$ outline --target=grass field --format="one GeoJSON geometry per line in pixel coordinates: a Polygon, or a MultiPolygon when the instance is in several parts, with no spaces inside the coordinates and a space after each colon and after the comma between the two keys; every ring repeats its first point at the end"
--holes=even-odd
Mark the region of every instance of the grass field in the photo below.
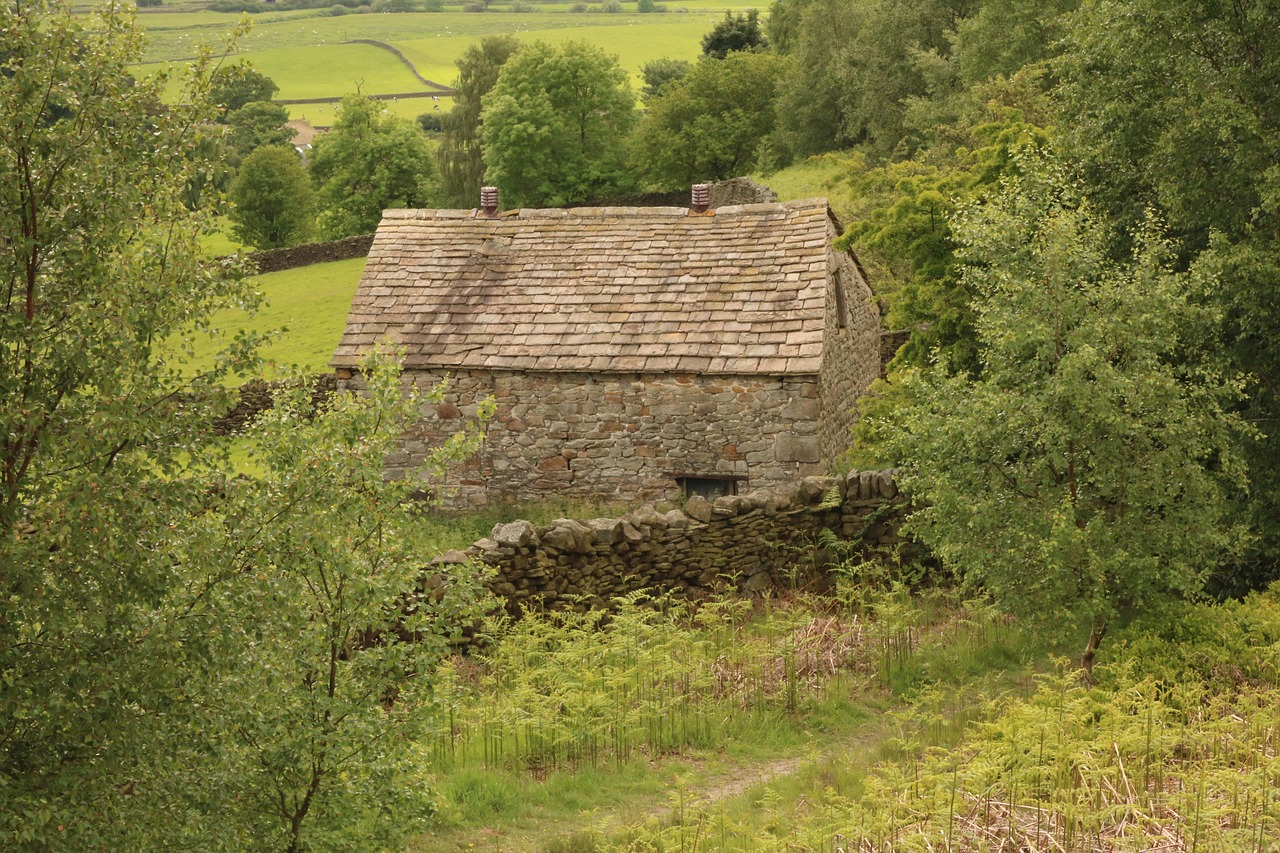
{"type": "MultiPolygon", "coordinates": [[[[229,337],[242,330],[264,333],[279,332],[260,351],[266,363],[263,378],[276,378],[288,365],[296,365],[309,372],[325,371],[340,338],[365,259],[358,258],[262,275],[255,280],[265,299],[263,307],[252,316],[239,309],[224,310],[212,317],[212,325],[222,336],[229,337]]],[[[214,341],[201,340],[195,356],[187,368],[193,373],[211,368],[219,345],[214,341]]]]}
{"type": "MultiPolygon", "coordinates": [[[[699,55],[701,39],[727,11],[762,7],[742,0],[695,0],[671,5],[666,13],[640,15],[628,6],[620,13],[570,13],[569,4],[539,5],[534,13],[501,12],[465,13],[451,9],[440,13],[356,14],[331,17],[322,9],[256,15],[254,28],[239,40],[235,59],[247,59],[278,83],[280,99],[334,97],[359,90],[367,94],[389,94],[427,90],[392,53],[372,46],[343,44],[356,38],[382,41],[399,49],[426,79],[449,86],[456,78],[455,60],[472,44],[489,35],[513,35],[528,41],[540,39],[556,45],[574,39],[587,41],[617,56],[639,89],[640,69],[646,61],[663,57],[694,59],[699,55]]],[[[142,73],[170,63],[181,63],[194,55],[199,44],[219,45],[239,20],[239,15],[204,11],[173,11],[140,15],[149,37],[142,73]]],[[[291,105],[291,117],[306,116],[313,124],[326,125],[334,107],[321,105],[291,105]]],[[[386,105],[393,113],[411,118],[438,105],[427,100],[403,100],[386,105]]]]}

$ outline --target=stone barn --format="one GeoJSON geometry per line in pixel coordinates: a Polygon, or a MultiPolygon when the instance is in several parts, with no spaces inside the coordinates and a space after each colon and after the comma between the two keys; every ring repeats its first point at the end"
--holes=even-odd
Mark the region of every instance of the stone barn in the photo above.
{"type": "Polygon", "coordinates": [[[405,379],[427,388],[448,376],[447,398],[427,411],[388,463],[399,471],[419,460],[487,396],[498,407],[478,456],[452,469],[441,487],[454,507],[563,495],[586,499],[637,500],[730,494],[825,471],[847,445],[855,400],[879,374],[879,316],[856,258],[831,246],[841,229],[824,199],[720,207],[616,207],[499,211],[493,197],[479,210],[387,210],[379,227],[333,363],[341,387],[360,389],[359,358],[382,339],[405,347],[405,379]]]}

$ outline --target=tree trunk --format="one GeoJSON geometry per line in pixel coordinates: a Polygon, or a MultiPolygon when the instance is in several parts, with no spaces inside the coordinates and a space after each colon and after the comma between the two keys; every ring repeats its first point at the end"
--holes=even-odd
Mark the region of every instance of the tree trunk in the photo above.
{"type": "Polygon", "coordinates": [[[1081,659],[1081,664],[1083,676],[1083,682],[1086,687],[1092,687],[1095,682],[1093,675],[1093,668],[1096,652],[1107,631],[1107,623],[1094,619],[1089,637],[1081,659]]]}

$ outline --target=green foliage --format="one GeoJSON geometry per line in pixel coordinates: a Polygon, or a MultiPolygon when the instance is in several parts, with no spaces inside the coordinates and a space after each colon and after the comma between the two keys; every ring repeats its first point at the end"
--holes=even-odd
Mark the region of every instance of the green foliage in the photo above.
{"type": "Polygon", "coordinates": [[[1158,238],[1156,222],[1134,237],[1138,248],[1130,262],[1111,261],[1104,250],[1110,239],[1102,223],[1072,191],[1053,164],[1040,161],[990,203],[969,208],[956,223],[966,262],[963,280],[978,296],[976,326],[984,372],[979,380],[948,374],[945,365],[899,375],[907,406],[892,411],[866,433],[903,462],[903,484],[923,505],[911,518],[910,530],[969,582],[1017,615],[1048,624],[1092,623],[1091,641],[1083,660],[1086,670],[1107,627],[1118,615],[1200,592],[1208,567],[1239,542],[1240,533],[1226,518],[1225,484],[1239,484],[1243,475],[1229,439],[1238,421],[1223,410],[1238,395],[1238,386],[1208,358],[1191,365],[1182,359],[1212,326],[1213,313],[1190,302],[1188,277],[1169,272],[1169,247],[1158,238]]]}
{"type": "Polygon", "coordinates": [[[246,156],[258,148],[266,146],[285,146],[290,144],[295,134],[294,130],[285,126],[288,119],[288,110],[282,105],[264,101],[248,103],[226,116],[226,123],[230,126],[229,143],[241,156],[246,156]]]}
{"type": "Polygon", "coordinates": [[[275,82],[246,62],[218,68],[214,73],[210,97],[213,103],[221,107],[222,121],[228,121],[229,115],[250,103],[270,101],[280,89],[275,82]]]}
{"type": "Polygon", "coordinates": [[[229,199],[233,203],[228,215],[234,224],[233,233],[238,240],[261,249],[284,247],[306,242],[314,227],[315,198],[306,173],[296,152],[288,147],[268,146],[256,149],[244,161],[230,188],[229,199]]]}
{"type": "Polygon", "coordinates": [[[758,50],[767,48],[767,40],[760,24],[758,10],[751,9],[744,13],[734,13],[726,10],[725,17],[702,39],[702,53],[704,57],[721,60],[733,52],[758,50]]]}
{"type": "Polygon", "coordinates": [[[1037,124],[1044,120],[1039,95],[1023,79],[982,87],[980,103],[948,128],[948,137],[917,157],[871,167],[862,157],[850,162],[848,183],[856,200],[844,213],[851,224],[839,244],[856,249],[861,260],[870,268],[888,329],[911,329],[911,335],[891,366],[891,371],[909,366],[923,367],[937,361],[975,376],[982,370],[974,334],[975,296],[960,276],[952,221],[956,210],[994,190],[1001,179],[1017,172],[1019,153],[1037,149],[1048,142],[1048,132],[1037,124]]]}
{"type": "Polygon", "coordinates": [[[1067,49],[1055,68],[1064,80],[1057,91],[1064,114],[1066,144],[1098,201],[1120,222],[1135,222],[1148,204],[1163,210],[1172,234],[1181,242],[1182,261],[1217,276],[1222,284],[1209,297],[1223,307],[1224,322],[1217,335],[1237,366],[1252,377],[1244,416],[1263,427],[1265,436],[1244,446],[1257,487],[1239,509],[1260,533],[1259,548],[1222,581],[1227,593],[1280,576],[1280,431],[1274,428],[1280,417],[1280,350],[1273,345],[1280,327],[1277,266],[1280,207],[1274,151],[1280,136],[1280,43],[1266,35],[1277,24],[1275,5],[1257,0],[1239,3],[1145,2],[1087,2],[1070,19],[1067,49]]]}
{"type": "Polygon", "coordinates": [[[685,77],[693,67],[691,62],[664,57],[646,62],[641,69],[641,75],[644,81],[641,93],[642,99],[647,103],[659,94],[663,87],[671,83],[677,82],[685,77]]]}
{"type": "Polygon", "coordinates": [[[182,588],[185,570],[170,550],[176,536],[169,528],[206,500],[205,484],[172,476],[189,459],[208,457],[196,442],[219,395],[207,376],[185,381],[156,356],[156,343],[243,293],[232,266],[211,268],[201,259],[195,238],[204,217],[187,209],[183,195],[198,166],[189,159],[189,136],[213,114],[203,106],[210,63],[198,60],[178,105],[159,110],[164,76],[134,80],[127,72],[142,50],[131,7],[119,5],[80,15],[63,4],[34,2],[0,8],[0,233],[0,294],[0,567],[5,616],[0,621],[0,789],[0,846],[13,849],[157,848],[184,829],[142,817],[183,806],[186,792],[167,785],[192,752],[179,731],[194,713],[185,696],[185,630],[166,607],[182,588]]]}
{"type": "Polygon", "coordinates": [[[597,199],[627,190],[631,182],[624,169],[626,139],[635,121],[634,99],[626,74],[614,59],[590,44],[571,41],[556,49],[540,41],[527,46],[503,65],[497,83],[484,100],[480,137],[487,169],[485,177],[500,188],[504,206],[554,206],[597,199]]]}
{"type": "Polygon", "coordinates": [[[648,103],[648,109],[632,141],[632,166],[647,182],[664,189],[676,189],[701,181],[721,180],[750,173],[756,165],[762,141],[774,130],[773,104],[776,87],[786,69],[786,60],[771,54],[733,53],[723,60],[702,60],[679,81],[669,82],[648,103]]]}
{"type": "MultiPolygon", "coordinates": [[[[420,400],[403,396],[394,365],[384,359],[366,366],[369,398],[339,397],[317,416],[296,393],[254,429],[261,478],[232,477],[229,443],[210,434],[211,420],[230,403],[220,381],[234,370],[255,367],[252,334],[235,335],[208,372],[182,372],[194,336],[208,330],[214,309],[257,301],[235,262],[206,262],[197,239],[207,215],[187,208],[185,194],[193,172],[191,133],[214,118],[208,99],[209,57],[198,58],[175,106],[159,109],[165,76],[135,80],[128,73],[142,46],[129,6],[111,5],[86,15],[59,4],[29,3],[0,9],[0,193],[4,193],[0,272],[6,283],[0,321],[0,577],[5,601],[0,627],[0,847],[25,850],[344,849],[391,846],[428,813],[422,781],[405,766],[400,726],[411,723],[427,689],[421,676],[477,600],[473,573],[463,570],[431,600],[416,599],[419,563],[401,486],[384,479],[382,461],[420,400]]],[[[438,462],[475,446],[474,428],[439,449],[438,462]]]]}
{"type": "Polygon", "coordinates": [[[378,102],[354,93],[343,99],[332,129],[315,140],[311,154],[309,171],[321,204],[319,228],[326,239],[374,232],[385,208],[428,207],[434,190],[434,156],[423,134],[412,122],[385,114],[378,102]]]}
{"type": "MultiPolygon", "coordinates": [[[[219,745],[232,771],[225,780],[227,805],[263,848],[287,850],[392,847],[431,816],[429,792],[413,765],[409,740],[427,718],[433,685],[425,676],[459,636],[459,628],[490,607],[474,567],[456,567],[435,596],[421,593],[421,548],[406,495],[409,484],[385,478],[383,461],[422,406],[441,399],[442,387],[419,395],[403,393],[396,364],[385,358],[363,365],[367,396],[341,396],[308,419],[309,393],[304,383],[256,422],[248,436],[264,472],[260,478],[228,482],[212,519],[224,530],[203,544],[224,549],[234,581],[220,584],[206,614],[206,630],[217,630],[223,658],[212,678],[209,713],[235,724],[218,729],[219,745]]],[[[432,471],[478,446],[480,433],[472,427],[437,448],[429,464],[432,471]]]]}
{"type": "Polygon", "coordinates": [[[441,192],[447,204],[462,208],[477,207],[486,168],[480,134],[482,101],[497,82],[500,69],[520,49],[520,42],[511,36],[492,36],[481,39],[478,45],[471,46],[457,61],[459,75],[454,85],[457,91],[452,110],[442,118],[442,137],[438,152],[441,181],[441,192]]]}

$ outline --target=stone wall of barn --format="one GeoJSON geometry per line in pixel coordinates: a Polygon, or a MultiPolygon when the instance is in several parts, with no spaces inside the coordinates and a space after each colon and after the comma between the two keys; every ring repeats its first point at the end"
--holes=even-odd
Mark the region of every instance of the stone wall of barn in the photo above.
{"type": "MultiPolygon", "coordinates": [[[[498,405],[478,454],[450,468],[444,482],[432,484],[453,508],[522,501],[538,496],[565,495],[593,500],[640,501],[681,497],[681,478],[726,479],[740,492],[824,472],[831,466],[818,455],[818,378],[814,376],[771,376],[660,375],[462,371],[450,375],[443,402],[428,407],[421,422],[411,429],[387,463],[395,474],[414,466],[476,411],[477,401],[491,396],[498,405]]],[[[404,379],[426,389],[445,379],[445,372],[407,371],[404,379]]],[[[340,372],[340,387],[362,390],[361,376],[340,372]]]]}
{"type": "Polygon", "coordinates": [[[881,374],[880,337],[880,319],[874,296],[850,254],[832,249],[830,258],[823,355],[819,378],[818,453],[823,460],[836,460],[849,447],[857,400],[881,374]]]}
{"type": "Polygon", "coordinates": [[[743,591],[830,583],[830,566],[897,551],[907,560],[917,556],[915,547],[899,535],[898,526],[911,507],[896,485],[894,469],[823,478],[814,477],[745,494],[708,501],[694,496],[682,506],[650,504],[620,518],[560,519],[541,527],[524,520],[502,524],[464,551],[450,551],[434,560],[424,582],[431,588],[447,582],[449,566],[475,559],[496,569],[490,587],[514,614],[524,607],[606,607],[614,598],[643,589],[684,594],[733,584],[743,591]],[[851,545],[832,549],[822,535],[825,529],[851,545]]]}

